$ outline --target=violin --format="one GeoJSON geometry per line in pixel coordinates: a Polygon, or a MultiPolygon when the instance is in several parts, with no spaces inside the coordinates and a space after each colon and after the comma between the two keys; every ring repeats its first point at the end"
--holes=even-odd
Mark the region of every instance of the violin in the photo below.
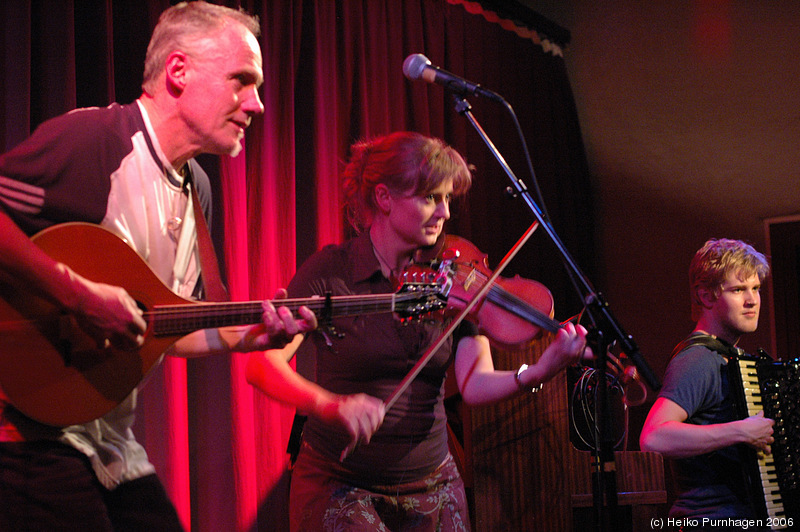
{"type": "MultiPolygon", "coordinates": [[[[528,344],[540,336],[543,329],[554,334],[563,326],[553,319],[554,303],[552,295],[548,288],[539,282],[515,275],[512,279],[498,276],[481,301],[477,303],[465,318],[477,325],[480,331],[501,347],[510,348],[528,344]]],[[[420,264],[437,264],[448,269],[451,282],[445,315],[460,312],[484,286],[493,273],[488,265],[488,257],[469,241],[461,237],[453,235],[443,235],[432,248],[419,251],[415,257],[416,268],[420,264]]]]}

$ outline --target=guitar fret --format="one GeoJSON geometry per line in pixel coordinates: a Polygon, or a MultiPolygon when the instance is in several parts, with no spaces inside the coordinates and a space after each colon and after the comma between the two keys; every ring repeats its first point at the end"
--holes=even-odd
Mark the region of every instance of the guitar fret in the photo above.
{"type": "Polygon", "coordinates": [[[153,331],[156,336],[162,336],[181,335],[198,330],[234,325],[254,324],[260,321],[262,312],[260,303],[252,303],[248,302],[232,306],[224,304],[198,304],[192,305],[158,306],[149,313],[153,319],[154,326],[153,331]]]}
{"type": "MultiPolygon", "coordinates": [[[[144,315],[153,322],[153,331],[156,336],[169,336],[186,334],[197,330],[236,325],[252,325],[260,322],[263,313],[261,301],[252,302],[202,303],[186,305],[158,305],[144,315]]],[[[418,300],[420,294],[412,292],[393,294],[376,294],[352,296],[337,296],[329,301],[323,297],[300,299],[289,299],[272,301],[277,306],[285,306],[295,313],[303,306],[307,306],[320,319],[395,311],[397,303],[418,300]]]]}

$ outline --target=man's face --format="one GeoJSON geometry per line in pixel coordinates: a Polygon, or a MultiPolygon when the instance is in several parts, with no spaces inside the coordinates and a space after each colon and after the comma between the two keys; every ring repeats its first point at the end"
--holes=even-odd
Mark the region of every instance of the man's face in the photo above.
{"type": "Polygon", "coordinates": [[[761,301],[760,291],[761,282],[756,274],[746,278],[740,271],[729,273],[719,289],[719,294],[709,310],[711,321],[717,325],[717,330],[726,333],[732,337],[738,338],[741,334],[754,332],[757,328],[761,301]]]}
{"type": "Polygon", "coordinates": [[[230,24],[217,34],[200,42],[195,51],[189,55],[189,66],[186,86],[181,97],[181,110],[183,118],[192,133],[191,143],[196,144],[201,152],[207,153],[237,155],[241,149],[240,141],[253,116],[264,113],[264,108],[257,91],[263,82],[262,61],[260,49],[256,37],[240,24],[230,24]]]}

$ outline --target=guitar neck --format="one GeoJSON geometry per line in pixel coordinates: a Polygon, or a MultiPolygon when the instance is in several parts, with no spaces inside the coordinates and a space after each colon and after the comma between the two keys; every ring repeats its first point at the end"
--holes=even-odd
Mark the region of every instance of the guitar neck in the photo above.
{"type": "MultiPolygon", "coordinates": [[[[153,323],[153,335],[158,336],[182,336],[198,330],[239,325],[251,325],[261,322],[263,313],[262,301],[250,301],[246,302],[201,303],[170,305],[158,305],[146,313],[144,318],[153,323]]],[[[296,314],[301,306],[307,306],[322,323],[333,318],[395,311],[398,305],[403,302],[417,299],[419,295],[399,293],[389,294],[283,299],[271,302],[277,307],[284,306],[296,314]]]]}

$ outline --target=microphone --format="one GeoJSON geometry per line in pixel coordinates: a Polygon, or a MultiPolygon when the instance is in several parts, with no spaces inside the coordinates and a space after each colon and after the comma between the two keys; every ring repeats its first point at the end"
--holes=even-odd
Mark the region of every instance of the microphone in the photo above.
{"type": "Polygon", "coordinates": [[[411,80],[417,80],[421,79],[429,83],[436,83],[441,85],[455,93],[461,96],[473,95],[483,97],[497,102],[504,103],[503,97],[489,90],[456,75],[432,65],[429,59],[422,54],[411,54],[405,60],[403,64],[403,72],[406,77],[411,80]]]}

